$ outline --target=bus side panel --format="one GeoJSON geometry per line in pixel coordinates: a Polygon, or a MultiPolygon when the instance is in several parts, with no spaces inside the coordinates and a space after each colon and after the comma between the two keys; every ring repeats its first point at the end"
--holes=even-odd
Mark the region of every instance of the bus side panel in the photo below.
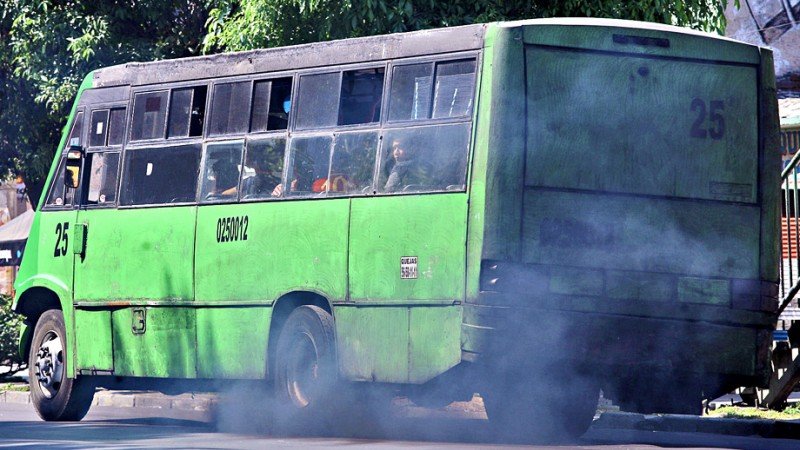
{"type": "Polygon", "coordinates": [[[347,261],[347,243],[349,199],[316,200],[290,201],[285,200],[233,205],[210,205],[198,207],[197,223],[195,280],[196,284],[196,302],[273,302],[282,295],[296,290],[317,292],[332,301],[346,299],[347,261]]]}
{"type": "Polygon", "coordinates": [[[351,380],[396,383],[424,383],[460,363],[460,345],[461,305],[441,306],[383,307],[359,307],[339,305],[335,310],[337,330],[337,341],[340,372],[343,377],[351,380]]]}
{"type": "Polygon", "coordinates": [[[269,327],[272,311],[271,307],[252,307],[248,308],[197,308],[197,369],[199,378],[224,378],[261,379],[266,377],[266,363],[269,327]]]}
{"type": "Polygon", "coordinates": [[[107,371],[114,371],[112,345],[111,320],[111,310],[75,310],[76,369],[107,371]]]}
{"type": "Polygon", "coordinates": [[[355,302],[385,302],[400,304],[405,301],[438,302],[455,302],[464,298],[465,274],[467,197],[464,193],[407,195],[378,198],[356,198],[352,200],[349,249],[350,299],[355,302]],[[401,258],[416,257],[416,273],[401,275],[401,258]]]}
{"type": "Polygon", "coordinates": [[[175,300],[190,301],[194,298],[192,262],[195,214],[196,208],[191,206],[167,208],[141,208],[120,210],[112,209],[81,211],[79,220],[87,226],[85,255],[76,259],[75,300],[81,302],[93,302],[139,300],[154,301],[175,300]]]}
{"type": "Polygon", "coordinates": [[[145,308],[124,308],[112,312],[112,328],[114,348],[114,361],[115,375],[166,378],[196,378],[196,363],[195,312],[194,308],[170,307],[147,307],[145,308]],[[137,331],[135,325],[141,317],[140,313],[134,314],[134,310],[144,310],[145,328],[137,331]]]}

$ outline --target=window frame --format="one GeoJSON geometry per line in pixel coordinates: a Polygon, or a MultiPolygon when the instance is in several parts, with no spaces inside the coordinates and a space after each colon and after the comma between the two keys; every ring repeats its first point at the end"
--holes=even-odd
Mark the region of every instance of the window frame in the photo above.
{"type": "MultiPolygon", "coordinates": [[[[288,167],[287,163],[289,156],[290,148],[290,136],[287,134],[283,136],[274,133],[271,135],[266,135],[261,132],[254,136],[249,135],[245,138],[243,155],[242,160],[243,167],[247,160],[249,144],[265,141],[271,139],[279,139],[283,138],[285,142],[282,159],[283,159],[280,182],[285,185],[287,177],[287,173],[288,167]]],[[[292,198],[285,196],[272,197],[272,196],[261,198],[252,198],[246,199],[241,197],[242,184],[244,171],[241,171],[238,189],[239,196],[238,203],[252,203],[278,201],[292,198]]]]}
{"type": "MultiPolygon", "coordinates": [[[[211,94],[211,81],[203,79],[195,80],[183,81],[176,83],[166,83],[162,85],[151,85],[132,87],[130,97],[127,108],[128,112],[125,137],[123,145],[139,146],[148,145],[157,142],[178,142],[183,143],[194,140],[206,140],[211,94]],[[205,86],[207,90],[204,109],[204,115],[203,128],[200,136],[191,136],[169,137],[169,122],[172,103],[173,91],[181,89],[200,87],[205,86]],[[161,137],[135,140],[132,139],[136,95],[167,91],[167,98],[166,111],[164,121],[164,131],[161,137]]],[[[225,80],[224,78],[219,78],[212,81],[225,80]]]]}
{"type": "Polygon", "coordinates": [[[241,194],[241,186],[246,148],[247,141],[243,136],[242,138],[208,141],[203,142],[199,173],[196,187],[195,200],[198,206],[225,204],[235,204],[240,202],[241,194]],[[231,200],[216,199],[209,201],[205,201],[201,197],[203,189],[203,184],[206,172],[206,166],[208,162],[208,151],[207,150],[209,146],[222,146],[231,144],[241,144],[240,163],[242,167],[240,170],[236,187],[237,191],[235,199],[231,200]]]}
{"type": "MultiPolygon", "coordinates": [[[[205,144],[202,139],[195,137],[192,141],[183,139],[180,143],[175,140],[163,140],[155,142],[149,142],[143,145],[126,145],[121,153],[121,158],[118,178],[117,209],[157,208],[171,207],[190,206],[197,205],[197,187],[195,190],[195,196],[192,201],[172,203],[157,203],[130,205],[125,205],[121,204],[122,189],[129,170],[128,164],[126,164],[127,158],[127,154],[131,151],[135,152],[139,150],[158,149],[164,150],[170,148],[188,146],[198,144],[201,146],[201,159],[198,166],[200,171],[202,164],[202,153],[205,144]]],[[[200,174],[195,181],[199,183],[200,174]]]]}
{"type": "Polygon", "coordinates": [[[436,69],[438,64],[470,59],[475,59],[476,69],[474,76],[474,82],[473,101],[470,113],[464,116],[441,118],[409,119],[388,121],[388,115],[392,100],[388,92],[384,107],[386,112],[382,112],[381,128],[390,128],[413,127],[422,124],[426,125],[454,123],[472,121],[474,126],[474,121],[477,111],[477,98],[480,87],[482,62],[482,53],[477,51],[468,51],[442,55],[406,58],[391,61],[386,75],[389,91],[394,77],[394,68],[404,66],[428,63],[433,63],[433,84],[431,94],[431,109],[435,87],[436,69]]]}
{"type": "MultiPolygon", "coordinates": [[[[72,203],[62,205],[46,204],[51,195],[59,178],[59,173],[64,170],[65,162],[65,156],[69,149],[70,145],[69,141],[77,119],[79,114],[83,114],[82,118],[83,122],[81,125],[82,129],[78,132],[81,143],[87,142],[85,137],[88,127],[86,120],[86,111],[88,108],[84,106],[76,108],[73,120],[69,125],[69,130],[63,149],[58,154],[58,162],[54,162],[56,167],[53,173],[46,191],[42,203],[41,211],[65,211],[78,209],[80,202],[75,201],[76,197],[82,195],[81,193],[83,186],[80,186],[73,197],[72,203]]],[[[82,164],[81,173],[85,173],[83,170],[85,164],[82,164]]]]}
{"type": "MultiPolygon", "coordinates": [[[[125,137],[128,133],[131,118],[133,97],[131,97],[127,103],[119,102],[108,102],[92,104],[88,108],[93,114],[95,111],[108,110],[105,137],[105,141],[103,146],[90,147],[84,146],[85,153],[84,162],[81,170],[83,175],[81,182],[82,185],[81,190],[80,201],[76,202],[79,209],[83,210],[98,209],[108,209],[115,208],[118,204],[120,192],[125,143],[125,137]],[[97,153],[119,153],[120,159],[118,163],[117,172],[117,184],[115,194],[115,201],[100,205],[90,205],[87,203],[88,199],[88,190],[82,188],[88,184],[90,166],[86,163],[89,159],[87,155],[97,153]],[[111,109],[125,109],[125,118],[123,134],[123,143],[114,145],[108,145],[109,136],[108,127],[110,125],[111,109]]],[[[89,131],[87,128],[86,132],[88,135],[89,131]]]]}

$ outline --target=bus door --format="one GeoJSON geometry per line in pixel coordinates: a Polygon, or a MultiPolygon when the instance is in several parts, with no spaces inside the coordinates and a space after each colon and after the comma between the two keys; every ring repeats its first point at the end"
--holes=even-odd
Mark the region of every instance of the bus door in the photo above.
{"type": "MultiPolygon", "coordinates": [[[[76,227],[84,245],[75,255],[75,273],[74,294],[76,307],[77,365],[82,372],[112,372],[116,375],[166,377],[195,377],[196,369],[193,275],[194,232],[196,209],[194,205],[201,152],[199,143],[170,144],[163,141],[150,141],[145,144],[128,144],[122,153],[127,115],[123,104],[92,105],[90,130],[84,167],[85,187],[76,227]]],[[[154,100],[139,102],[158,112],[159,102],[166,111],[166,95],[154,100]]]]}
{"type": "MultiPolygon", "coordinates": [[[[54,173],[50,177],[51,181],[48,191],[42,194],[46,196],[39,219],[40,232],[38,234],[41,240],[36,258],[39,272],[60,284],[66,294],[71,292],[73,281],[73,263],[74,227],[76,216],[76,189],[65,186],[65,176],[66,154],[71,144],[78,146],[82,145],[83,141],[84,108],[78,108],[73,117],[68,137],[62,148],[54,173]]],[[[66,329],[71,330],[73,324],[69,306],[72,298],[66,298],[67,305],[64,306],[64,318],[66,329]]],[[[74,367],[68,359],[67,368],[69,375],[73,374],[74,367]]]]}

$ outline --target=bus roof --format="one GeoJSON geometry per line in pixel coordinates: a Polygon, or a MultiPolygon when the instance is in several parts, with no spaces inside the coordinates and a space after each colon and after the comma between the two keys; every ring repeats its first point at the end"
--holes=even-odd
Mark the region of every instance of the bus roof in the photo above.
{"type": "Polygon", "coordinates": [[[737,41],[712,34],[674,26],[652,23],[612,19],[578,18],[552,18],[469,25],[313,43],[282,47],[149,62],[132,62],[96,70],[93,74],[93,87],[106,87],[124,85],[135,86],[289,70],[304,69],[325,66],[474,50],[482,48],[487,27],[494,25],[502,27],[537,26],[598,26],[650,30],[699,36],[733,42],[737,41]]]}

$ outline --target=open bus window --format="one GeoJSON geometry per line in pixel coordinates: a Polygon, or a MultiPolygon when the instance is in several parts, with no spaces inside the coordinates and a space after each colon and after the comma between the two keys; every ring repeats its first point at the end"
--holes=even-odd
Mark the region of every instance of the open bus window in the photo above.
{"type": "Polygon", "coordinates": [[[110,110],[108,122],[108,146],[123,145],[126,117],[126,108],[114,108],[110,110]]]}
{"type": "Polygon", "coordinates": [[[288,128],[288,119],[291,108],[291,98],[292,78],[282,78],[280,79],[256,81],[254,84],[251,119],[250,131],[256,132],[280,130],[284,130],[288,128]]]}
{"type": "Polygon", "coordinates": [[[261,140],[249,141],[247,145],[246,155],[241,184],[241,198],[246,200],[272,198],[276,187],[282,182],[283,167],[286,144],[286,138],[262,139],[261,140]]]}
{"type": "Polygon", "coordinates": [[[204,166],[204,173],[202,179],[201,194],[200,201],[235,201],[238,197],[238,186],[240,178],[240,172],[242,165],[242,158],[244,143],[240,142],[211,144],[207,144],[204,166]]]}
{"type": "Polygon", "coordinates": [[[121,199],[121,205],[139,205],[193,202],[196,195],[196,187],[200,168],[201,148],[200,144],[165,147],[134,149],[128,149],[125,158],[125,168],[122,182],[121,199]]]}
{"type": "Polygon", "coordinates": [[[378,132],[363,132],[359,133],[349,133],[337,135],[334,146],[330,173],[327,184],[328,193],[341,195],[351,193],[372,193],[372,184],[378,140],[378,132]]]}
{"type": "Polygon", "coordinates": [[[465,190],[466,168],[469,138],[469,124],[454,124],[454,125],[407,128],[389,131],[384,135],[381,162],[381,169],[377,187],[379,192],[389,193],[431,191],[461,191],[465,190]]]}
{"type": "Polygon", "coordinates": [[[416,120],[432,118],[436,119],[467,116],[471,113],[474,91],[476,63],[474,59],[454,61],[432,63],[407,65],[394,67],[392,85],[390,91],[389,120],[394,121],[416,120]]]}
{"type": "Polygon", "coordinates": [[[232,134],[241,134],[247,131],[249,111],[251,91],[251,82],[245,81],[246,82],[226,83],[222,83],[214,85],[210,116],[209,135],[214,136],[232,134]]]}
{"type": "Polygon", "coordinates": [[[344,72],[342,78],[339,109],[338,125],[347,125],[379,122],[385,69],[381,67],[377,68],[356,70],[344,72]]]}
{"type": "Polygon", "coordinates": [[[203,125],[205,114],[205,108],[207,89],[206,85],[188,88],[176,89],[172,91],[172,96],[170,104],[168,134],[168,138],[191,137],[201,136],[203,131],[203,125]]]}
{"type": "Polygon", "coordinates": [[[91,121],[89,139],[89,147],[101,147],[106,145],[106,137],[108,129],[108,122],[109,110],[101,110],[93,111],[91,115],[91,121]]]}
{"type": "Polygon", "coordinates": [[[162,139],[165,133],[166,111],[168,96],[168,91],[158,91],[160,92],[140,93],[135,95],[134,100],[133,122],[131,134],[131,140],[135,141],[149,139],[162,139]]]}
{"type": "Polygon", "coordinates": [[[307,129],[336,126],[338,117],[340,79],[341,75],[338,71],[333,73],[306,75],[301,77],[299,82],[298,105],[296,124],[296,129],[307,129]]]}
{"type": "Polygon", "coordinates": [[[283,192],[290,196],[309,196],[321,194],[327,191],[327,181],[330,158],[331,136],[316,136],[312,137],[294,138],[291,142],[290,166],[287,176],[288,189],[284,188],[283,192]]]}
{"type": "Polygon", "coordinates": [[[112,153],[90,153],[89,158],[91,162],[90,167],[87,198],[87,203],[93,205],[114,203],[116,199],[117,179],[119,160],[119,153],[114,152],[112,153]]]}

